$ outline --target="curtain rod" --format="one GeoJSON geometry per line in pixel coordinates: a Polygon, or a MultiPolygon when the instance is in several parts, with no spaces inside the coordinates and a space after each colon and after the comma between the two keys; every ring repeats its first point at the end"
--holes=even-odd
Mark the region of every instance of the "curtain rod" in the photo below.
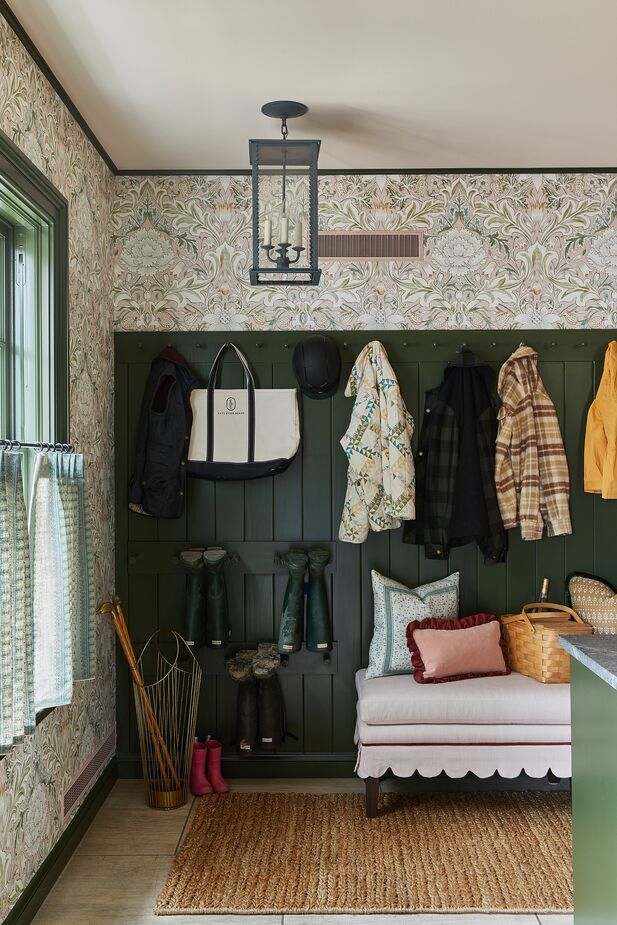
{"type": "Polygon", "coordinates": [[[40,452],[47,451],[62,452],[69,453],[74,451],[74,447],[72,443],[64,443],[34,442],[24,442],[17,440],[11,440],[4,438],[0,438],[0,447],[5,449],[14,450],[18,450],[24,448],[31,448],[39,450],[40,452]]]}

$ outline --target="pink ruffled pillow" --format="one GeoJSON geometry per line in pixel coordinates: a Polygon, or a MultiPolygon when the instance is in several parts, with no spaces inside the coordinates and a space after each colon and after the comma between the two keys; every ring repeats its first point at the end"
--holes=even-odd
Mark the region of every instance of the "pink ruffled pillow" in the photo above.
{"type": "Polygon", "coordinates": [[[510,674],[510,668],[507,661],[505,643],[501,634],[501,626],[497,616],[489,614],[478,614],[457,620],[430,618],[420,621],[410,622],[407,628],[407,642],[411,655],[412,668],[415,680],[420,683],[438,683],[475,677],[510,674]]]}

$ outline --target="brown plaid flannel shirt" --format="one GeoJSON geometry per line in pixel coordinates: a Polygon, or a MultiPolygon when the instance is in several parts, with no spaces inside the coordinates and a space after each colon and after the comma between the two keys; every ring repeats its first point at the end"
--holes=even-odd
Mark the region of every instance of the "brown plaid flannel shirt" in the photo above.
{"type": "Polygon", "coordinates": [[[497,389],[503,404],[499,414],[499,429],[496,443],[495,480],[498,500],[504,527],[510,529],[520,524],[522,539],[527,540],[541,539],[544,526],[549,536],[572,533],[569,509],[569,471],[558,420],[553,403],[546,391],[537,369],[537,354],[531,347],[519,347],[501,367],[497,389]]]}

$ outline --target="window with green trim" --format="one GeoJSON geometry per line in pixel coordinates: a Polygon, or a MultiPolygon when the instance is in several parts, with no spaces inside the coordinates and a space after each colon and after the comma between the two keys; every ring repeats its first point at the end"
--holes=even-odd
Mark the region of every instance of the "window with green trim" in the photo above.
{"type": "Polygon", "coordinates": [[[0,437],[25,443],[68,441],[68,366],[67,303],[68,248],[67,203],[61,195],[7,137],[0,132],[0,437]]]}

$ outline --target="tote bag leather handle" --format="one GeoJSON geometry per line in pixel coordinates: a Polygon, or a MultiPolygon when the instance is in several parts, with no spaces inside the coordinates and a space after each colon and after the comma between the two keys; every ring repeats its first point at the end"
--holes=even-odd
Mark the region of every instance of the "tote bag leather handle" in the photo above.
{"type": "Polygon", "coordinates": [[[221,346],[213,362],[208,379],[207,394],[207,435],[206,460],[212,463],[214,451],[214,395],[219,368],[223,357],[228,348],[233,348],[243,368],[245,387],[248,393],[248,441],[247,462],[253,462],[255,449],[255,386],[253,374],[246,358],[235,344],[228,342],[221,346]]]}

